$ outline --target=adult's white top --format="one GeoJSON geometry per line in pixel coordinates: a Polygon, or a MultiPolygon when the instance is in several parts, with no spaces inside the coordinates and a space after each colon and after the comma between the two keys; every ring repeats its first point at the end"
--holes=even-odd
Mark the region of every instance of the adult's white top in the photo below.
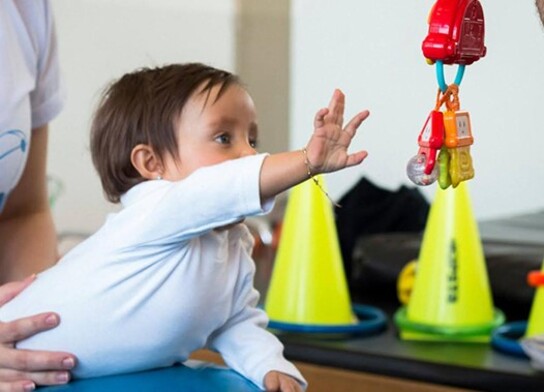
{"type": "Polygon", "coordinates": [[[64,96],[60,76],[52,11],[48,0],[1,0],[0,5],[0,213],[9,194],[17,184],[25,166],[31,139],[31,130],[44,125],[51,121],[61,110],[64,102],[64,96]]]}

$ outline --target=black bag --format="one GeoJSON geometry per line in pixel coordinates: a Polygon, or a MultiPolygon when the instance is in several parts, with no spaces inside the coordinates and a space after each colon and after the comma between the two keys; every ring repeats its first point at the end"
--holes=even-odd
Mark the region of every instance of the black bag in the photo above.
{"type": "Polygon", "coordinates": [[[336,207],[335,211],[338,236],[346,273],[351,281],[353,251],[356,242],[360,237],[373,234],[397,232],[422,232],[425,226],[430,205],[417,188],[409,188],[403,185],[397,191],[390,191],[378,187],[364,177],[339,200],[340,207],[336,207]]]}
{"type": "MultiPolygon", "coordinates": [[[[400,306],[397,296],[397,279],[401,270],[409,261],[417,259],[430,206],[418,189],[413,189],[403,186],[393,192],[379,188],[363,177],[359,182],[342,197],[339,203],[342,207],[335,209],[338,234],[350,293],[354,301],[372,304],[392,312],[400,306]]],[[[504,312],[508,320],[523,320],[528,318],[535,291],[533,287],[528,286],[526,278],[529,271],[541,269],[544,256],[544,237],[541,244],[531,244],[507,240],[512,229],[506,228],[505,240],[482,240],[489,280],[495,306],[504,312]]]]}

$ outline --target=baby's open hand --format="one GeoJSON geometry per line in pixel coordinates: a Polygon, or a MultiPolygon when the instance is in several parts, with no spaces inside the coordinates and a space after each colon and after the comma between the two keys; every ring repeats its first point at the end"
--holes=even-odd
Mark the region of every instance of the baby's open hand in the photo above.
{"type": "Polygon", "coordinates": [[[336,171],[341,169],[359,164],[367,157],[367,151],[360,151],[355,153],[349,154],[347,150],[358,128],[361,124],[368,116],[369,112],[366,110],[359,113],[343,128],[345,95],[337,88],[334,92],[328,107],[317,112],[314,121],[315,130],[306,148],[308,163],[313,174],[324,173],[336,171]]]}
{"type": "Polygon", "coordinates": [[[269,371],[265,376],[264,381],[264,385],[267,392],[302,392],[302,389],[299,383],[293,378],[283,373],[275,371],[269,371]]]}

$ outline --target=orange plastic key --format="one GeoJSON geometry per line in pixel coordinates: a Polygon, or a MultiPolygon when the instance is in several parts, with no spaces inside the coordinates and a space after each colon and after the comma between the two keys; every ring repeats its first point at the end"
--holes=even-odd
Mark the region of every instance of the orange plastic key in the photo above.
{"type": "Polygon", "coordinates": [[[469,113],[465,111],[445,111],[444,116],[445,137],[444,144],[449,148],[453,148],[472,145],[474,141],[473,139],[469,113]]]}

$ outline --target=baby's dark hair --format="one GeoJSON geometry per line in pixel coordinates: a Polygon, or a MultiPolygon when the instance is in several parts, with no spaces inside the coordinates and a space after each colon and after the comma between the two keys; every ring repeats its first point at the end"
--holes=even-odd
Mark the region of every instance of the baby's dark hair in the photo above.
{"type": "Polygon", "coordinates": [[[131,162],[131,150],[139,144],[147,144],[162,159],[167,153],[178,160],[176,130],[175,126],[188,99],[201,87],[199,93],[209,94],[211,89],[217,85],[221,86],[216,100],[229,85],[240,84],[237,76],[229,72],[198,63],[174,64],[156,68],[143,68],[125,75],[107,87],[103,93],[94,116],[91,128],[90,146],[93,163],[99,175],[107,199],[113,202],[119,202],[121,195],[137,184],[145,180],[133,166],[131,162]]]}

